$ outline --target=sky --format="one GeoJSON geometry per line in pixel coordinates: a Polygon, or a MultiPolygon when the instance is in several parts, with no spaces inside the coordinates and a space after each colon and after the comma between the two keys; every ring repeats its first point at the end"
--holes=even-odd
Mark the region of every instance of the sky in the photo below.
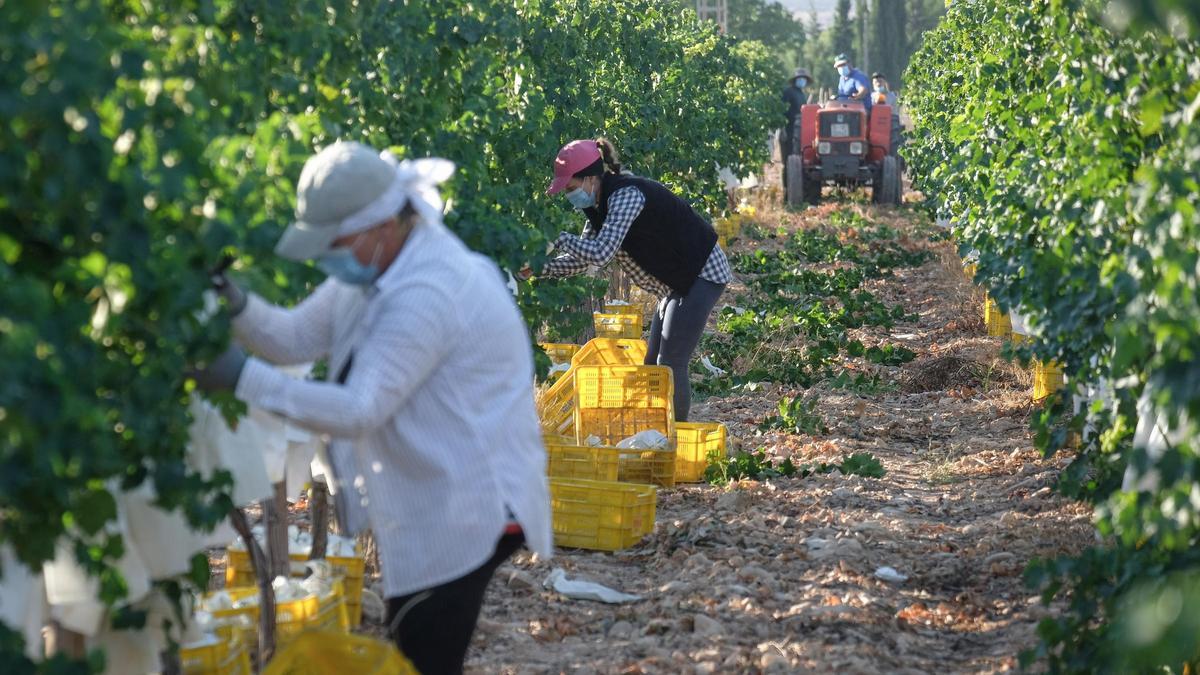
{"type": "Polygon", "coordinates": [[[820,21],[823,26],[832,22],[832,16],[838,0],[777,0],[784,6],[793,12],[802,14],[806,21],[811,9],[815,7],[820,21]]]}

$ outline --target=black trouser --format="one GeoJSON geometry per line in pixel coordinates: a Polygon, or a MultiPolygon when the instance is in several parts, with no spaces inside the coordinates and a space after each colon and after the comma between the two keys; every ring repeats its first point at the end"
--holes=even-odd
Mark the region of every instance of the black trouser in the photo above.
{"type": "Polygon", "coordinates": [[[493,556],[482,566],[462,577],[438,586],[411,594],[388,599],[388,624],[391,637],[422,675],[462,674],[466,653],[482,606],[486,588],[496,569],[516,551],[525,541],[522,533],[504,535],[499,539],[493,556]]]}
{"type": "Polygon", "coordinates": [[[674,384],[674,404],[676,421],[688,421],[691,400],[691,388],[689,376],[689,364],[704,330],[708,317],[725,288],[725,284],[716,284],[698,277],[686,296],[673,292],[661,300],[651,324],[646,365],[664,365],[672,368],[674,384]]]}

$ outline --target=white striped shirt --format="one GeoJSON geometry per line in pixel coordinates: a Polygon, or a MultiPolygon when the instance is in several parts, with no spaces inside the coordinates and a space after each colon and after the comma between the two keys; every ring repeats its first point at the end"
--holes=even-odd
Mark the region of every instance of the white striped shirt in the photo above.
{"type": "Polygon", "coordinates": [[[386,597],[405,595],[459,578],[487,562],[508,521],[506,507],[523,528],[529,547],[543,556],[551,555],[550,509],[545,472],[546,460],[532,392],[533,365],[527,328],[493,261],[471,251],[441,224],[420,223],[415,227],[403,249],[370,291],[328,279],[294,309],[278,308],[254,296],[234,323],[238,339],[261,358],[277,364],[295,364],[328,357],[331,381],[353,355],[346,384],[294,380],[257,357],[249,359],[236,389],[237,397],[334,438],[331,453],[342,489],[365,497],[365,516],[380,549],[386,597]]]}

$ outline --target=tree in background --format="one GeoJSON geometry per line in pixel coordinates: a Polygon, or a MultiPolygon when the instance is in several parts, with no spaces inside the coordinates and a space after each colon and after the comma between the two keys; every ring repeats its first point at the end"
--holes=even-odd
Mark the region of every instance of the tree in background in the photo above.
{"type": "MultiPolygon", "coordinates": [[[[817,95],[820,89],[831,89],[837,86],[837,76],[832,67],[833,58],[837,53],[833,41],[835,31],[822,27],[816,9],[812,6],[806,26],[807,38],[803,55],[803,66],[808,68],[815,79],[810,94],[817,95]]],[[[849,24],[849,0],[846,0],[846,23],[849,24]]]]}
{"type": "MultiPolygon", "coordinates": [[[[804,51],[807,38],[806,28],[803,22],[776,0],[727,0],[727,28],[730,35],[741,39],[759,42],[769,49],[778,64],[777,75],[781,86],[804,59],[804,51]]],[[[681,11],[695,11],[696,0],[676,0],[681,11]]]]}
{"type": "MultiPolygon", "coordinates": [[[[832,28],[831,41],[833,56],[844,53],[854,60],[855,27],[851,19],[851,0],[839,0],[835,12],[832,28]]],[[[832,61],[825,65],[832,66],[832,61]]]]}
{"type": "Polygon", "coordinates": [[[762,0],[728,0],[728,29],[730,34],[744,39],[758,41],[768,47],[779,59],[781,79],[789,77],[801,60],[806,41],[806,33],[804,24],[779,2],[762,0]]]}
{"type": "Polygon", "coordinates": [[[867,24],[866,20],[870,12],[868,0],[856,0],[855,4],[854,27],[855,35],[854,48],[847,53],[850,57],[852,65],[869,73],[871,68],[868,64],[870,54],[870,36],[867,30],[867,24]]]}
{"type": "MultiPolygon", "coordinates": [[[[936,27],[946,10],[945,0],[907,0],[906,15],[907,26],[906,30],[907,40],[904,63],[906,68],[912,57],[921,47],[926,33],[936,27]]],[[[898,71],[894,73],[888,73],[891,84],[898,89],[901,85],[903,71],[898,71]]]]}
{"type": "Polygon", "coordinates": [[[906,4],[905,0],[872,0],[867,22],[868,48],[867,65],[871,71],[881,71],[893,86],[899,88],[901,84],[901,79],[911,54],[908,49],[907,33],[906,4]]]}

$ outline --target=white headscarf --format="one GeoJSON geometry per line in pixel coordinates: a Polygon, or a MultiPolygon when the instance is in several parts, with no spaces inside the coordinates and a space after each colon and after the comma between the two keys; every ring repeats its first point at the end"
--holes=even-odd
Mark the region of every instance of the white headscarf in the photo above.
{"type": "Polygon", "coordinates": [[[387,190],[371,203],[342,221],[338,229],[338,237],[355,234],[369,229],[394,216],[406,205],[411,205],[424,223],[442,224],[444,203],[438,186],[450,178],[455,170],[454,162],[440,158],[427,158],[400,161],[389,151],[385,150],[380,153],[380,157],[395,169],[395,178],[387,190]]]}

